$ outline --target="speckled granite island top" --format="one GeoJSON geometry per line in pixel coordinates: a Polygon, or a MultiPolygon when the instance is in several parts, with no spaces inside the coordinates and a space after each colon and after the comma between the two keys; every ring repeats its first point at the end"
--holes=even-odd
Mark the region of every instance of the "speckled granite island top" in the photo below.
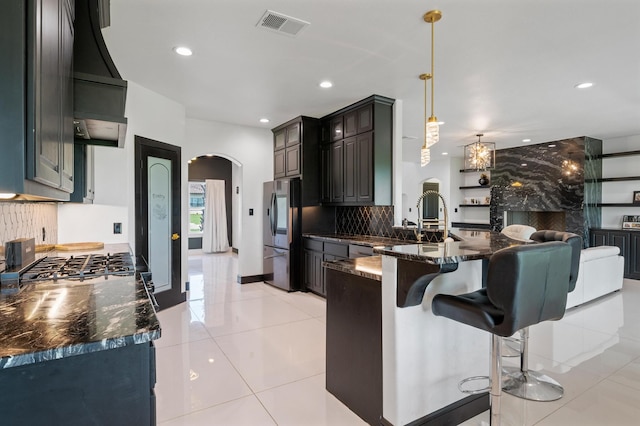
{"type": "Polygon", "coordinates": [[[114,277],[107,279],[82,282],[48,282],[28,284],[19,294],[0,296],[0,369],[41,362],[147,342],[160,338],[160,325],[143,284],[136,283],[135,276],[114,277]]]}
{"type": "Polygon", "coordinates": [[[323,264],[326,268],[335,270],[341,272],[357,275],[377,281],[381,281],[382,273],[382,267],[381,256],[370,256],[368,257],[363,257],[354,259],[340,260],[325,262],[323,264]]]}
{"type": "Polygon", "coordinates": [[[498,232],[479,230],[452,229],[450,233],[460,240],[446,243],[431,243],[387,246],[374,248],[374,253],[396,257],[408,260],[425,262],[440,265],[480,259],[487,259],[495,252],[501,249],[515,245],[520,245],[524,242],[513,240],[498,232]]]}
{"type": "Polygon", "coordinates": [[[371,247],[401,244],[410,244],[415,243],[415,241],[403,240],[392,238],[376,236],[362,235],[334,234],[303,234],[303,237],[308,238],[330,241],[347,244],[354,244],[371,247]]]}

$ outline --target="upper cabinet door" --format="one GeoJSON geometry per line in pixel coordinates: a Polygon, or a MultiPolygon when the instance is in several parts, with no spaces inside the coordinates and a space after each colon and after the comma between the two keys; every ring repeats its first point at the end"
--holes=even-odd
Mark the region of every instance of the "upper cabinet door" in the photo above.
{"type": "Polygon", "coordinates": [[[296,123],[287,127],[286,132],[286,145],[287,147],[300,143],[300,123],[296,123]]]}
{"type": "Polygon", "coordinates": [[[358,133],[357,118],[357,111],[352,111],[344,114],[344,136],[345,138],[349,137],[354,136],[358,133]]]}
{"type": "Polygon", "coordinates": [[[343,127],[343,116],[339,116],[332,119],[331,120],[331,141],[335,141],[340,140],[344,138],[343,127]]]}
{"type": "Polygon", "coordinates": [[[286,129],[282,129],[280,130],[274,134],[274,151],[277,150],[283,149],[285,146],[285,139],[286,129]]]}
{"type": "Polygon", "coordinates": [[[71,193],[74,191],[74,144],[73,89],[72,81],[73,77],[73,49],[74,33],[73,10],[69,0],[63,0],[61,7],[61,14],[62,18],[61,23],[61,53],[60,57],[61,71],[60,77],[61,97],[61,177],[61,189],[71,193]]]}
{"type": "Polygon", "coordinates": [[[33,132],[36,157],[33,179],[54,187],[60,187],[60,166],[62,125],[60,116],[61,102],[60,72],[61,68],[60,57],[60,6],[58,1],[42,0],[35,2],[35,21],[40,20],[40,28],[36,24],[35,33],[35,62],[34,82],[30,95],[30,100],[34,109],[33,120],[33,132]]]}
{"type": "Polygon", "coordinates": [[[370,104],[358,109],[355,113],[357,117],[357,134],[373,130],[373,105],[370,104]]]}

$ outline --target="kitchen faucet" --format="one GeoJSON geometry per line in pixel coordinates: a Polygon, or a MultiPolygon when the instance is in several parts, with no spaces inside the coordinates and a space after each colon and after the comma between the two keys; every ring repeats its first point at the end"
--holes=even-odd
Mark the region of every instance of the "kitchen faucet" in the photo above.
{"type": "Polygon", "coordinates": [[[414,229],[414,233],[418,242],[422,242],[422,228],[423,220],[421,216],[420,209],[420,205],[425,196],[430,195],[437,195],[440,199],[442,201],[444,214],[444,226],[443,241],[446,242],[451,241],[448,235],[448,211],[446,203],[444,198],[439,192],[432,190],[425,190],[420,196],[417,201],[416,207],[418,212],[418,222],[417,229],[414,229]]]}

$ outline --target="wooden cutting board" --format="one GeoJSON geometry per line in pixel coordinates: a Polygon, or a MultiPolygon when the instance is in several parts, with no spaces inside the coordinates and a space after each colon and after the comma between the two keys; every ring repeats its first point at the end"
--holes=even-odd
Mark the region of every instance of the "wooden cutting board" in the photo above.
{"type": "Polygon", "coordinates": [[[55,244],[55,250],[62,251],[90,250],[95,250],[104,248],[104,243],[100,242],[80,242],[76,243],[55,244]]]}

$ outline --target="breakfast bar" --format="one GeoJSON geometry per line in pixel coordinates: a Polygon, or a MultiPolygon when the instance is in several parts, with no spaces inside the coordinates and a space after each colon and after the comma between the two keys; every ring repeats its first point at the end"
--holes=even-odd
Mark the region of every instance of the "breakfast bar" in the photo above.
{"type": "Polygon", "coordinates": [[[490,408],[487,392],[474,395],[463,394],[457,384],[466,377],[489,375],[489,340],[484,332],[431,314],[432,297],[437,293],[460,294],[482,288],[484,263],[497,250],[522,243],[495,232],[452,229],[455,242],[440,243],[390,245],[374,247],[375,256],[371,258],[325,262],[327,293],[327,389],[368,422],[402,426],[419,420],[420,425],[444,421],[456,424],[490,408]],[[419,303],[409,303],[412,298],[419,303]]]}

